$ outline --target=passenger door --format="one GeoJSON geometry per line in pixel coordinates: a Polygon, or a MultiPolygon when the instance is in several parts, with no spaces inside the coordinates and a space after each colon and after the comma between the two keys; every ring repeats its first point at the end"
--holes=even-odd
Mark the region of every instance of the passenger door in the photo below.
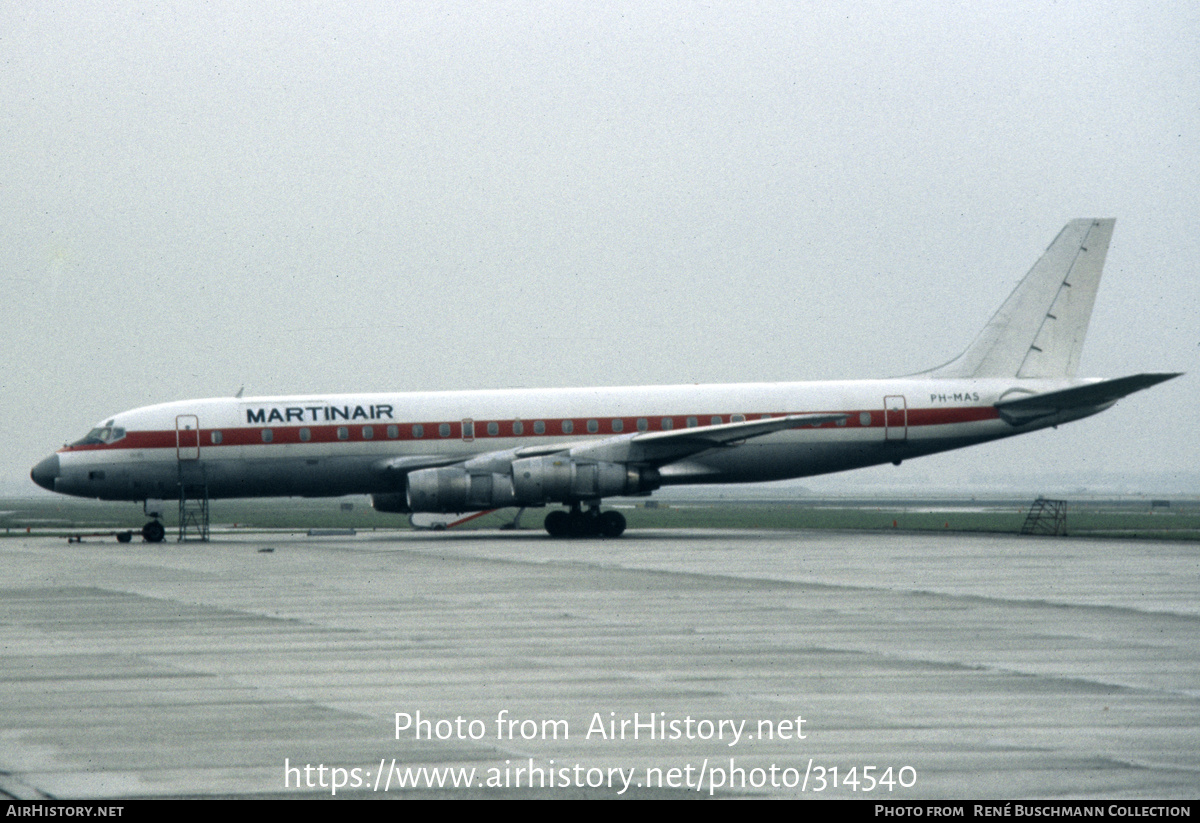
{"type": "Polygon", "coordinates": [[[179,461],[194,461],[199,459],[200,453],[200,433],[197,415],[178,415],[176,419],[176,438],[177,456],[179,461]]]}
{"type": "Polygon", "coordinates": [[[907,437],[907,415],[906,400],[904,396],[893,395],[884,397],[885,441],[905,441],[907,437]]]}

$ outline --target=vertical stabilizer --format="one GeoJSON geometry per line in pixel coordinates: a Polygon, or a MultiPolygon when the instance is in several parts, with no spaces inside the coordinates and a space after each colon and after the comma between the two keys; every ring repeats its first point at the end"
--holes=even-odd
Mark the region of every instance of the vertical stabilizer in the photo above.
{"type": "Polygon", "coordinates": [[[1010,377],[1035,378],[1073,377],[1076,373],[1105,258],[1115,223],[1115,219],[1077,219],[1067,224],[966,351],[952,361],[924,374],[935,377],[1010,377]]]}

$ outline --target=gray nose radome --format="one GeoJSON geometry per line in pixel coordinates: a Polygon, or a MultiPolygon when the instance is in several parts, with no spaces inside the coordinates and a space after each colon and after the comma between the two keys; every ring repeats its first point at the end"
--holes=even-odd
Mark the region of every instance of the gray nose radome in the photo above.
{"type": "Polygon", "coordinates": [[[38,463],[31,471],[31,478],[37,485],[54,492],[54,484],[60,473],[59,455],[54,454],[38,463]]]}

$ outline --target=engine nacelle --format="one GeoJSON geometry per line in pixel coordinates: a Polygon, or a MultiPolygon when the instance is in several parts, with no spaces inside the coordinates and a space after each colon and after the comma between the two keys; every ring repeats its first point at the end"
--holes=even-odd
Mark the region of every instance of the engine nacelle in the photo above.
{"type": "Polygon", "coordinates": [[[549,502],[572,502],[598,499],[609,496],[642,494],[658,488],[660,484],[658,470],[600,461],[582,461],[559,455],[518,459],[512,462],[512,482],[517,498],[526,505],[549,502]]]}
{"type": "Polygon", "coordinates": [[[441,513],[475,511],[519,505],[513,491],[512,480],[508,475],[489,472],[471,472],[459,467],[446,467],[418,470],[408,474],[407,503],[412,512],[437,512],[441,513]]]}
{"type": "MultiPolygon", "coordinates": [[[[621,464],[551,455],[511,461],[509,474],[479,469],[473,470],[457,466],[417,470],[407,474],[407,509],[414,512],[457,513],[515,506],[536,506],[551,502],[575,503],[613,496],[645,494],[659,487],[659,473],[653,469],[628,466],[621,464]]],[[[398,495],[379,495],[390,499],[398,495]]]]}

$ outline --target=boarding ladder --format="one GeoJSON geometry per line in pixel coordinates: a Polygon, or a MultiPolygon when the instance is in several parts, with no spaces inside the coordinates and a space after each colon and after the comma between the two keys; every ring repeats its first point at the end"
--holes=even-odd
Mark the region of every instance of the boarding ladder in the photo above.
{"type": "Polygon", "coordinates": [[[178,541],[196,540],[209,541],[209,499],[207,483],[194,484],[185,482],[181,472],[179,487],[179,530],[178,541]]]}

